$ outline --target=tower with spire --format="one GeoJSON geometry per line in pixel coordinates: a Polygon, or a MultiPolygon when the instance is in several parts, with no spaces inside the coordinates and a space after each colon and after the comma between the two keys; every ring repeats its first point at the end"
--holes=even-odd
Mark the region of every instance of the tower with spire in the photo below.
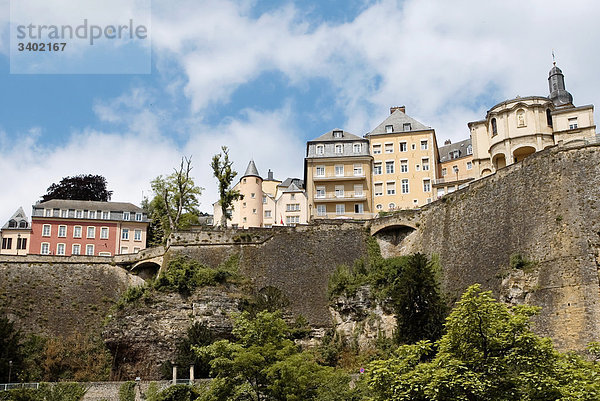
{"type": "Polygon", "coordinates": [[[553,103],[556,108],[573,107],[573,96],[567,91],[565,87],[564,76],[561,69],[556,66],[556,62],[554,60],[553,65],[550,71],[548,80],[550,93],[549,98],[553,103]]]}
{"type": "Polygon", "coordinates": [[[242,197],[240,204],[241,207],[239,211],[240,215],[240,222],[239,226],[242,228],[255,227],[262,227],[263,205],[263,193],[262,186],[263,180],[259,173],[254,161],[251,159],[243,176],[241,177],[239,185],[239,190],[242,197]]]}

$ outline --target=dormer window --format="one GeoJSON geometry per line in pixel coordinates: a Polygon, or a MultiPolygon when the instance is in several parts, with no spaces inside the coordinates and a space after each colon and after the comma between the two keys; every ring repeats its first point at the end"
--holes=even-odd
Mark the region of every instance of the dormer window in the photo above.
{"type": "Polygon", "coordinates": [[[10,220],[9,223],[9,228],[16,228],[17,226],[17,222],[14,220],[10,220]]]}
{"type": "Polygon", "coordinates": [[[410,131],[411,129],[411,123],[404,123],[403,126],[403,131],[410,131]]]}
{"type": "Polygon", "coordinates": [[[338,154],[342,154],[343,152],[343,146],[340,144],[336,144],[335,147],[335,153],[338,154]]]}
{"type": "Polygon", "coordinates": [[[19,228],[27,228],[28,224],[27,221],[23,220],[21,220],[19,224],[19,228]]]}
{"type": "Polygon", "coordinates": [[[341,131],[333,131],[333,137],[336,138],[342,138],[343,134],[343,132],[341,131]]]}
{"type": "Polygon", "coordinates": [[[317,145],[316,148],[316,154],[319,155],[323,155],[324,153],[324,145],[317,145]]]}
{"type": "Polygon", "coordinates": [[[468,145],[466,150],[466,154],[468,155],[472,155],[472,145],[468,145]]]}
{"type": "Polygon", "coordinates": [[[358,143],[354,143],[356,144],[353,144],[353,152],[356,153],[360,153],[362,150],[362,144],[358,143]]]}
{"type": "Polygon", "coordinates": [[[386,125],[385,128],[386,133],[392,133],[393,131],[393,125],[386,125]]]}

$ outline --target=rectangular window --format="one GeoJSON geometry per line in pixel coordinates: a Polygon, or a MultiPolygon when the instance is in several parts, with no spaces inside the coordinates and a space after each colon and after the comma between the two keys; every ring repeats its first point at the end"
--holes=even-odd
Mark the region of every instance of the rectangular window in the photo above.
{"type": "Polygon", "coordinates": [[[41,243],[41,253],[42,255],[46,255],[50,254],[50,244],[48,243],[41,243]]]}
{"type": "MultiPolygon", "coordinates": [[[[138,247],[134,247],[133,249],[133,253],[137,253],[140,252],[140,248],[138,247]]],[[[264,227],[269,228],[271,227],[267,227],[266,226],[264,227]]]]}
{"type": "Polygon", "coordinates": [[[81,245],[79,244],[73,244],[72,247],[72,255],[80,255],[81,251],[81,245]]]}
{"type": "Polygon", "coordinates": [[[295,200],[295,194],[291,194],[290,197],[291,200],[295,200]]]}
{"type": "Polygon", "coordinates": [[[141,241],[142,239],[142,230],[137,229],[135,230],[134,231],[134,241],[141,241]]]}
{"type": "Polygon", "coordinates": [[[255,199],[255,193],[251,193],[251,199],[255,199]]]}
{"type": "Polygon", "coordinates": [[[446,168],[442,168],[441,173],[442,176],[446,176],[447,174],[447,170],[446,168]]]}
{"type": "Polygon", "coordinates": [[[403,126],[403,131],[410,131],[411,129],[411,123],[404,123],[403,126]]]}
{"type": "Polygon", "coordinates": [[[128,221],[130,220],[130,212],[123,212],[123,220],[128,221]]]}
{"type": "Polygon", "coordinates": [[[325,175],[325,167],[323,166],[317,166],[315,175],[318,177],[324,177],[325,175]]]}
{"type": "Polygon", "coordinates": [[[341,186],[335,186],[335,197],[339,198],[343,198],[344,196],[344,187],[343,185],[341,186]]]}
{"type": "Polygon", "coordinates": [[[74,226],[73,234],[73,238],[81,238],[82,234],[82,227],[80,226],[74,226]]]}
{"type": "Polygon", "coordinates": [[[286,216],[286,224],[298,224],[299,222],[299,216],[286,216]]]}
{"type": "Polygon", "coordinates": [[[422,167],[423,171],[428,171],[430,169],[429,166],[429,158],[422,158],[422,167]]]}
{"type": "Polygon", "coordinates": [[[336,130],[337,131],[333,131],[333,134],[334,138],[342,138],[343,134],[342,131],[336,130]]]}
{"type": "Polygon", "coordinates": [[[52,209],[44,209],[44,216],[47,217],[52,217],[52,209]]]}
{"type": "Polygon", "coordinates": [[[19,250],[26,249],[27,245],[27,238],[17,238],[17,249],[19,250]]]}
{"type": "Polygon", "coordinates": [[[431,181],[429,180],[424,180],[423,183],[423,191],[426,192],[430,192],[431,190],[431,181]]]}
{"type": "Polygon", "coordinates": [[[326,196],[325,187],[317,187],[316,190],[316,198],[325,198],[326,196]]]}
{"type": "Polygon", "coordinates": [[[457,174],[459,171],[458,166],[454,165],[456,166],[453,166],[453,173],[457,174]]]}
{"type": "Polygon", "coordinates": [[[57,247],[56,254],[59,255],[65,255],[65,244],[63,243],[59,243],[58,245],[57,243],[57,247]]]}
{"type": "Polygon", "coordinates": [[[63,225],[59,225],[58,230],[58,237],[66,237],[67,233],[67,226],[63,225]]]}
{"type": "Polygon", "coordinates": [[[570,118],[568,119],[569,129],[574,129],[578,128],[578,124],[577,117],[573,118],[570,118]]]}
{"type": "Polygon", "coordinates": [[[61,210],[61,218],[68,218],[68,210],[61,210]]]}
{"type": "Polygon", "coordinates": [[[472,168],[472,161],[471,163],[470,161],[466,163],[466,168],[467,170],[471,170],[472,168]]]}
{"type": "Polygon", "coordinates": [[[106,256],[111,256],[111,253],[109,252],[99,252],[98,256],[103,256],[108,257],[106,256]]]}
{"type": "Polygon", "coordinates": [[[76,218],[83,218],[83,210],[76,210],[75,215],[76,218]]]}
{"type": "Polygon", "coordinates": [[[317,205],[317,215],[320,216],[325,216],[326,214],[326,205],[317,205]]]}
{"type": "Polygon", "coordinates": [[[399,145],[399,151],[402,152],[407,152],[407,143],[405,142],[400,142],[399,145]]]}
{"type": "Polygon", "coordinates": [[[316,148],[316,154],[319,155],[323,155],[324,153],[324,146],[322,145],[317,145],[316,148]]]}
{"type": "Polygon", "coordinates": [[[87,229],[87,238],[95,238],[95,228],[97,227],[92,226],[88,226],[87,229]]]}
{"type": "Polygon", "coordinates": [[[354,205],[354,210],[355,214],[363,214],[364,212],[364,205],[362,203],[358,203],[354,205]]]}
{"type": "Polygon", "coordinates": [[[392,133],[393,131],[393,125],[386,125],[385,128],[386,133],[392,133]]]}
{"type": "Polygon", "coordinates": [[[381,175],[382,173],[382,163],[380,162],[374,164],[374,175],[381,175]]]}
{"type": "Polygon", "coordinates": [[[427,150],[428,148],[428,141],[426,140],[421,140],[420,145],[421,143],[421,150],[427,150]]]}
{"type": "Polygon", "coordinates": [[[135,220],[138,221],[142,221],[143,215],[142,213],[136,213],[135,216],[135,220]]]}
{"type": "Polygon", "coordinates": [[[263,204],[266,204],[267,202],[267,197],[265,194],[262,199],[263,204]]]}
{"type": "Polygon", "coordinates": [[[109,237],[109,228],[107,227],[102,227],[101,229],[100,238],[103,239],[108,239],[109,237]]]}
{"type": "Polygon", "coordinates": [[[128,252],[128,247],[124,246],[122,247],[121,248],[120,253],[123,254],[127,254],[128,252]]]}
{"type": "Polygon", "coordinates": [[[49,237],[51,234],[51,225],[47,224],[44,224],[42,230],[42,236],[47,237],[49,237]]]}
{"type": "Polygon", "coordinates": [[[362,197],[363,195],[363,185],[354,185],[354,196],[357,197],[362,197]]]}
{"type": "Polygon", "coordinates": [[[266,218],[270,218],[272,217],[272,213],[271,210],[265,210],[264,213],[264,217],[266,218]]]}
{"type": "Polygon", "coordinates": [[[354,144],[353,145],[353,152],[356,153],[361,153],[362,151],[362,144],[358,143],[354,144]]]}
{"type": "Polygon", "coordinates": [[[394,149],[393,148],[393,143],[387,143],[383,146],[385,146],[385,153],[393,153],[394,149]]]}
{"type": "Polygon", "coordinates": [[[336,144],[334,148],[335,150],[335,154],[342,154],[343,152],[343,145],[339,144],[336,144]]]}
{"type": "Polygon", "coordinates": [[[404,173],[408,172],[408,162],[407,160],[403,160],[399,163],[401,163],[401,172],[404,173]]]}
{"type": "Polygon", "coordinates": [[[389,182],[386,184],[387,190],[387,195],[395,195],[396,193],[396,191],[395,182],[389,182]]]}
{"type": "Polygon", "coordinates": [[[103,211],[102,214],[102,219],[105,220],[109,220],[109,217],[110,215],[108,211],[103,211]]]}
{"type": "Polygon", "coordinates": [[[129,229],[127,228],[123,228],[122,231],[122,240],[129,240],[129,229]]]}
{"type": "Polygon", "coordinates": [[[2,241],[2,249],[12,249],[12,238],[3,238],[2,241]]]}
{"type": "Polygon", "coordinates": [[[373,144],[373,154],[381,154],[382,150],[381,149],[381,144],[373,144]]]}
{"type": "Polygon", "coordinates": [[[374,195],[377,196],[382,196],[383,194],[383,183],[377,183],[375,184],[374,185],[374,195]]]}
{"type": "Polygon", "coordinates": [[[336,165],[335,168],[335,175],[338,176],[344,176],[344,166],[342,165],[336,165]]]}
{"type": "Polygon", "coordinates": [[[345,205],[343,204],[336,204],[336,213],[337,215],[341,215],[345,214],[345,205]]]}
{"type": "Polygon", "coordinates": [[[386,174],[393,174],[395,169],[394,168],[394,161],[387,161],[385,162],[386,168],[386,174]]]}
{"type": "Polygon", "coordinates": [[[96,217],[96,211],[89,211],[89,218],[91,219],[95,219],[96,217]]]}
{"type": "Polygon", "coordinates": [[[257,209],[253,208],[253,209],[252,213],[255,214],[257,214],[257,209]]]}
{"type": "Polygon", "coordinates": [[[402,193],[404,194],[408,194],[409,192],[409,180],[407,179],[403,179],[401,183],[402,189],[402,193]]]}
{"type": "Polygon", "coordinates": [[[357,176],[362,176],[363,174],[363,170],[362,165],[358,164],[355,164],[354,167],[354,175],[357,176]]]}
{"type": "Polygon", "coordinates": [[[299,211],[300,209],[300,204],[286,204],[286,211],[299,211]]]}

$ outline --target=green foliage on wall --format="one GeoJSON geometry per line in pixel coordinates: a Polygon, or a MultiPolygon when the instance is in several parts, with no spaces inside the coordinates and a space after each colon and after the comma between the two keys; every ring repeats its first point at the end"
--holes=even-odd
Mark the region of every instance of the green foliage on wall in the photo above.
{"type": "Polygon", "coordinates": [[[55,384],[42,383],[38,389],[16,389],[0,392],[0,401],[38,401],[42,400],[47,401],[81,401],[87,390],[87,389],[84,385],[77,383],[53,383],[55,384]]]}
{"type": "Polygon", "coordinates": [[[119,389],[119,401],[135,401],[135,393],[136,383],[133,381],[129,381],[122,384],[121,385],[119,389]]]}

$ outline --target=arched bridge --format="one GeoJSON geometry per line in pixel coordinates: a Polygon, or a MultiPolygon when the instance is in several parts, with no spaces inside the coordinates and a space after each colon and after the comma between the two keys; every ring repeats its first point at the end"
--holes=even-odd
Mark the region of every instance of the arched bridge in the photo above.
{"type": "Polygon", "coordinates": [[[161,246],[157,247],[145,249],[135,254],[116,255],[114,258],[114,262],[118,265],[130,271],[135,272],[141,277],[145,279],[155,276],[159,271],[162,266],[164,261],[165,247],[161,246]]]}
{"type": "Polygon", "coordinates": [[[384,216],[378,217],[372,220],[371,221],[370,229],[371,235],[375,235],[381,232],[404,227],[408,227],[409,229],[416,230],[420,223],[420,209],[412,209],[410,210],[402,210],[396,211],[384,216]]]}

